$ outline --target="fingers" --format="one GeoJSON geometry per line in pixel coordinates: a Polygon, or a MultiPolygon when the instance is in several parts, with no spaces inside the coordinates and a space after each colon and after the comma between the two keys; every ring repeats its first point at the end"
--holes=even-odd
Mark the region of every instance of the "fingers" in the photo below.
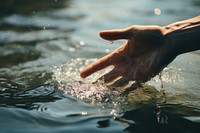
{"type": "Polygon", "coordinates": [[[115,70],[114,68],[113,70],[112,70],[106,74],[104,75],[100,78],[99,79],[99,80],[103,80],[105,82],[103,83],[108,83],[113,81],[117,78],[120,77],[120,73],[116,71],[115,70]]]}
{"type": "Polygon", "coordinates": [[[128,28],[126,28],[124,29],[110,30],[101,31],[99,34],[103,39],[111,41],[122,39],[129,39],[131,35],[130,29],[129,31],[128,28]]]}
{"type": "Polygon", "coordinates": [[[125,91],[120,95],[125,95],[134,90],[141,86],[141,84],[140,84],[136,82],[134,83],[129,87],[125,89],[125,91]]]}
{"type": "MultiPolygon", "coordinates": [[[[103,57],[87,67],[80,72],[80,76],[83,78],[85,78],[90,75],[109,66],[112,65],[120,64],[118,63],[121,62],[125,58],[122,52],[123,50],[120,50],[118,49],[109,54],[103,57]]],[[[123,47],[121,48],[123,49],[123,47]]]]}
{"type": "MultiPolygon", "coordinates": [[[[123,59],[121,54],[119,54],[121,51],[121,49],[119,49],[110,54],[100,59],[94,63],[90,65],[84,69],[80,72],[80,76],[83,78],[85,78],[90,75],[109,66],[112,65],[113,65],[123,59]]],[[[100,32],[100,36],[105,39],[107,40],[114,41],[112,40],[123,39],[129,39],[130,37],[130,33],[128,29],[127,27],[127,29],[111,30],[104,31],[100,32]]]]}
{"type": "Polygon", "coordinates": [[[112,56],[110,54],[98,60],[92,64],[85,68],[80,72],[80,76],[83,78],[85,78],[90,75],[109,66],[111,65],[110,59],[111,61],[112,56]]]}
{"type": "Polygon", "coordinates": [[[113,83],[112,86],[115,87],[121,87],[127,85],[129,82],[130,81],[126,78],[122,78],[124,77],[121,78],[113,83]]]}

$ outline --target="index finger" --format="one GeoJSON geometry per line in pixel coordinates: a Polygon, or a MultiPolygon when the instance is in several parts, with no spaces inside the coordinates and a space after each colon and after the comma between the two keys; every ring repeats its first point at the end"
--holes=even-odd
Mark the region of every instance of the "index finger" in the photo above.
{"type": "Polygon", "coordinates": [[[112,65],[111,62],[112,55],[110,54],[108,55],[103,57],[98,60],[82,70],[80,73],[80,76],[83,78],[85,78],[94,73],[107,67],[111,65],[112,65]]]}
{"type": "MultiPolygon", "coordinates": [[[[120,48],[116,50],[110,54],[98,60],[81,71],[80,74],[81,77],[84,78],[94,73],[107,67],[111,65],[115,62],[115,63],[120,60],[119,56],[122,56],[118,54],[120,50],[120,48]]],[[[104,39],[112,41],[114,40],[123,39],[129,39],[130,35],[129,28],[124,28],[126,29],[109,30],[102,31],[100,32],[100,36],[104,39]]]]}

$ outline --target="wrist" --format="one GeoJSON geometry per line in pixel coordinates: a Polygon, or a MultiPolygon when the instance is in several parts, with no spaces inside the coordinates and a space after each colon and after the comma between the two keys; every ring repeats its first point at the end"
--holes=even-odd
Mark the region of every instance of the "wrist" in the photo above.
{"type": "Polygon", "coordinates": [[[163,49],[167,49],[166,50],[164,50],[168,52],[164,54],[166,54],[170,57],[174,58],[175,57],[179,55],[180,54],[179,51],[178,46],[176,44],[176,40],[175,42],[173,35],[174,37],[174,32],[173,27],[163,26],[164,27],[160,27],[160,30],[162,34],[164,39],[162,40],[164,40],[163,43],[163,49]]]}
{"type": "Polygon", "coordinates": [[[172,25],[168,26],[166,26],[162,27],[162,32],[165,39],[164,38],[165,42],[164,44],[165,44],[167,48],[171,49],[172,52],[174,56],[176,56],[180,54],[181,54],[179,50],[176,38],[177,38],[176,35],[176,31],[178,31],[178,29],[172,25]]]}
{"type": "Polygon", "coordinates": [[[197,16],[197,17],[190,19],[174,23],[163,27],[163,34],[165,37],[166,42],[167,44],[172,46],[177,55],[192,51],[200,49],[200,16],[197,16]]]}

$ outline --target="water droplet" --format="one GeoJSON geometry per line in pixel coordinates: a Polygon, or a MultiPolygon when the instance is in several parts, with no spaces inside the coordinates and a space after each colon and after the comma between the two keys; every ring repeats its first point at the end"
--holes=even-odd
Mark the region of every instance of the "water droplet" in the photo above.
{"type": "Polygon", "coordinates": [[[108,49],[106,49],[105,52],[108,53],[111,51],[108,49]]]}
{"type": "Polygon", "coordinates": [[[70,52],[74,52],[75,50],[76,49],[71,47],[68,49],[70,52]]]}
{"type": "Polygon", "coordinates": [[[111,45],[112,43],[113,45],[114,41],[109,41],[111,45]]]}
{"type": "Polygon", "coordinates": [[[86,115],[89,113],[85,112],[81,112],[81,115],[85,116],[86,115]]]}
{"type": "Polygon", "coordinates": [[[161,14],[161,10],[159,8],[155,8],[154,11],[154,12],[156,15],[160,15],[161,14]]]}
{"type": "Polygon", "coordinates": [[[118,112],[114,109],[112,109],[110,113],[112,115],[114,115],[118,112]]]}
{"type": "Polygon", "coordinates": [[[79,43],[81,46],[85,45],[85,42],[84,41],[80,41],[79,43]]]}

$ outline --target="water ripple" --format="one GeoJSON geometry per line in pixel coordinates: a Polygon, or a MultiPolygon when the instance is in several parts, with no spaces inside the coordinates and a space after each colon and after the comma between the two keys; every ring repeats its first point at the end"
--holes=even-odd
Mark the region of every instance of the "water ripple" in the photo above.
{"type": "Polygon", "coordinates": [[[0,106],[25,108],[29,110],[36,109],[39,107],[39,103],[43,103],[50,102],[60,99],[58,96],[54,95],[55,93],[55,88],[49,85],[45,85],[41,86],[31,89],[26,89],[26,87],[22,85],[16,83],[5,79],[1,79],[0,82],[0,102],[0,106]]]}

